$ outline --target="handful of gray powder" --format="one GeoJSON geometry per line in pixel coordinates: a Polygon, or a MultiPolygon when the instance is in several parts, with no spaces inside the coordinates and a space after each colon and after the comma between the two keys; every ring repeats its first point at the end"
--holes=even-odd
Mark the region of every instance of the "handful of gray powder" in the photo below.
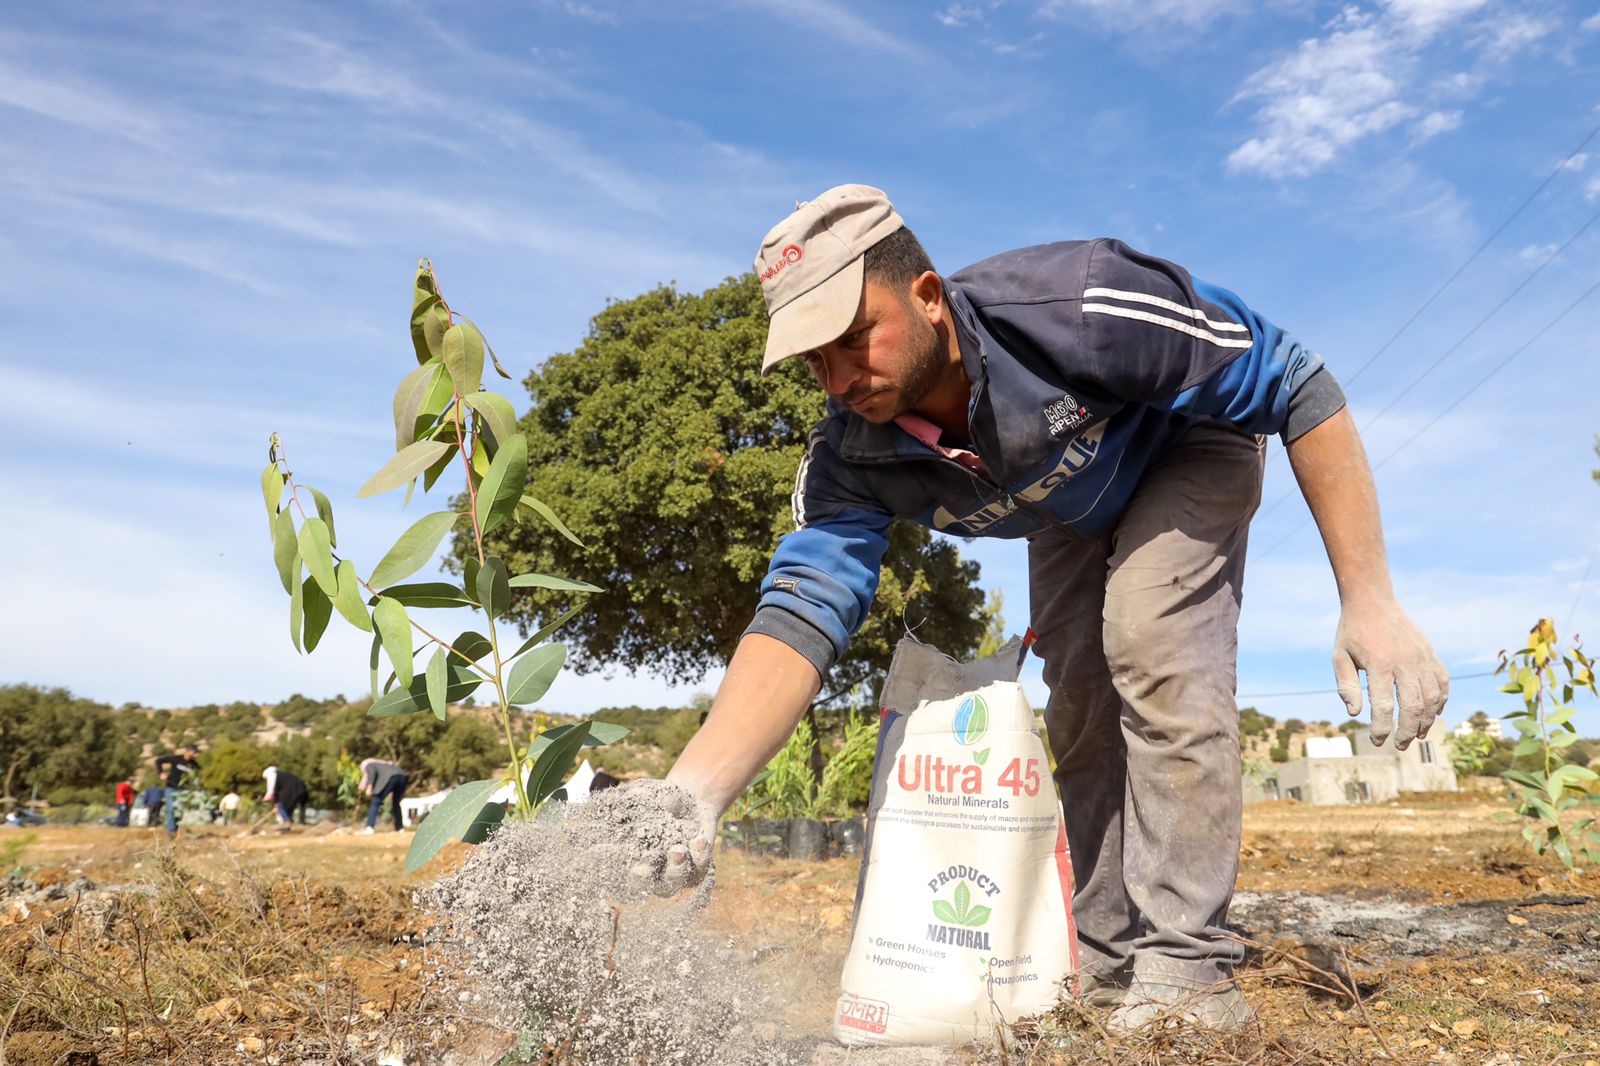
{"type": "Polygon", "coordinates": [[[532,822],[505,825],[430,892],[425,904],[454,935],[470,986],[490,1008],[490,1020],[512,1031],[542,1026],[546,1052],[557,1059],[599,1064],[647,1062],[663,1064],[770,1063],[787,1058],[770,1039],[766,997],[747,957],[720,944],[701,926],[702,904],[696,893],[665,900],[650,895],[628,873],[641,862],[659,866],[669,846],[689,843],[696,830],[693,798],[665,781],[643,781],[596,794],[580,805],[549,808],[532,822]]]}

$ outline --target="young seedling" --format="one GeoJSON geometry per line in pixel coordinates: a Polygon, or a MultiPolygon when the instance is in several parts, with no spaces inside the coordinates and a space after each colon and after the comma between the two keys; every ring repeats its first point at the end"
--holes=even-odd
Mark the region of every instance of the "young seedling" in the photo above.
{"type": "Polygon", "coordinates": [[[1542,618],[1530,631],[1527,646],[1510,655],[1502,651],[1497,673],[1506,672],[1510,679],[1499,691],[1521,695],[1525,707],[1502,717],[1514,724],[1520,738],[1513,752],[1516,759],[1538,754],[1540,767],[1532,770],[1509,769],[1500,776],[1518,787],[1515,815],[1526,821],[1521,833],[1530,849],[1538,856],[1552,850],[1569,870],[1575,868],[1579,856],[1593,864],[1600,864],[1600,832],[1594,817],[1574,818],[1576,807],[1598,801],[1590,788],[1600,776],[1584,765],[1567,761],[1562,752],[1579,738],[1572,721],[1574,693],[1586,689],[1597,695],[1593,660],[1585,656],[1580,645],[1561,651],[1553,621],[1542,618]],[[1557,664],[1561,665],[1564,680],[1558,675],[1557,664]]]}
{"type": "Polygon", "coordinates": [[[419,478],[427,494],[450,468],[459,467],[466,491],[447,509],[429,513],[412,524],[366,576],[338,549],[331,502],[324,493],[296,480],[278,434],[273,434],[261,480],[280,580],[290,599],[290,637],[296,649],[308,654],[318,645],[334,612],[373,638],[369,661],[373,701],[369,714],[377,717],[428,712],[445,721],[450,705],[492,685],[508,747],[509,765],[503,778],[470,782],[455,788],[419,827],[405,860],[407,873],[422,866],[452,839],[477,844],[508,814],[505,806],[487,800],[506,783],[514,789],[510,818],[531,819],[546,801],[566,798],[559,788],[582,748],[619,740],[628,730],[592,720],[545,730],[524,749],[516,743],[512,713],[543,698],[566,660],[566,645],[545,642],[599,587],[582,581],[536,573],[512,575],[501,558],[485,553],[484,536],[501,524],[531,512],[568,539],[582,543],[546,505],[527,495],[527,448],[509,400],[482,387],[485,356],[502,377],[509,378],[479,328],[445,302],[429,262],[423,259],[415,276],[410,328],[417,366],[403,378],[392,402],[397,451],[356,494],[363,498],[405,487],[408,504],[419,478]],[[509,608],[513,589],[534,587],[571,592],[579,602],[507,652],[494,624],[509,608]],[[465,522],[472,538],[461,585],[446,581],[405,582],[435,555],[445,537],[465,522]],[[486,633],[466,630],[448,641],[419,622],[413,611],[464,607],[484,611],[486,633]],[[394,672],[380,689],[380,651],[394,672]]]}

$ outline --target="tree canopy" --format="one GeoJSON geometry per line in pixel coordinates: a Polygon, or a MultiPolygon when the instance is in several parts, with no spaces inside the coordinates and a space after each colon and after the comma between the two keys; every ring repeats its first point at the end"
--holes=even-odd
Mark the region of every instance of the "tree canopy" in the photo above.
{"type": "MultiPolygon", "coordinates": [[[[552,356],[525,380],[533,405],[518,423],[528,443],[529,493],[565,520],[582,545],[535,521],[508,522],[488,538],[513,571],[562,575],[604,586],[561,631],[576,669],[645,668],[686,681],[727,660],[752,616],[770,555],[782,535],[793,530],[791,496],[806,434],[824,412],[824,397],[799,366],[786,366],[766,379],[759,372],[768,320],[755,276],[746,274],[697,295],[661,287],[603,309],[576,350],[552,356]]],[[[977,564],[962,560],[953,544],[909,523],[894,523],[876,605],[847,656],[824,683],[824,696],[840,696],[886,667],[895,643],[908,627],[952,656],[970,656],[984,634],[986,620],[977,564]]],[[[521,589],[509,616],[527,632],[569,605],[559,590],[521,589]]],[[[465,553],[471,538],[457,537],[455,556],[465,553]]]]}

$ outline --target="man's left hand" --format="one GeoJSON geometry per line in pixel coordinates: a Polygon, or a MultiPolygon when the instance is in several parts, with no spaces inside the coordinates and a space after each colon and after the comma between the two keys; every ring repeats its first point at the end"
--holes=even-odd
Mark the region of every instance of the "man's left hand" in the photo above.
{"type": "Polygon", "coordinates": [[[1393,731],[1397,750],[1405,750],[1414,739],[1425,736],[1449,697],[1449,676],[1430,644],[1393,598],[1344,607],[1336,636],[1333,663],[1338,692],[1352,718],[1361,713],[1362,699],[1358,670],[1365,671],[1372,712],[1370,734],[1374,745],[1381,746],[1393,731]],[[1397,703],[1399,711],[1398,729],[1393,722],[1397,703]]]}

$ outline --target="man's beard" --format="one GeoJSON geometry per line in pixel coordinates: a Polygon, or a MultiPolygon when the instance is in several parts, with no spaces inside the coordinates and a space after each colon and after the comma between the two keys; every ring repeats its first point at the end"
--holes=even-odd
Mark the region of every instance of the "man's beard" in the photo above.
{"type": "Polygon", "coordinates": [[[937,385],[945,367],[945,348],[937,329],[922,319],[923,328],[912,341],[905,368],[905,379],[902,383],[886,385],[844,398],[844,402],[859,416],[878,424],[889,423],[911,411],[921,403],[937,385]],[[887,393],[895,394],[894,404],[870,414],[857,410],[855,405],[873,396],[887,393]]]}

